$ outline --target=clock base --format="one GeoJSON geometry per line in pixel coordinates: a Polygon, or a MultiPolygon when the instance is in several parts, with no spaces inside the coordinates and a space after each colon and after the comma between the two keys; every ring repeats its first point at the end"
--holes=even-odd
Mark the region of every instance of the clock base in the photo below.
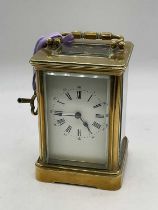
{"type": "Polygon", "coordinates": [[[72,167],[68,167],[59,165],[50,165],[52,166],[43,163],[38,159],[35,165],[36,165],[36,179],[43,182],[51,182],[62,183],[79,185],[93,187],[106,190],[117,190],[121,188],[125,166],[127,156],[128,140],[125,136],[122,141],[121,150],[121,158],[120,165],[119,169],[115,172],[107,171],[91,170],[85,169],[87,170],[81,168],[77,169],[72,167]]]}

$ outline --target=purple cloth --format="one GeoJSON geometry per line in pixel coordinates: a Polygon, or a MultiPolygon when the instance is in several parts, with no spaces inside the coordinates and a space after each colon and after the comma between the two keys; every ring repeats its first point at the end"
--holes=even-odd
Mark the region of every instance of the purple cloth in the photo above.
{"type": "MultiPolygon", "coordinates": [[[[74,38],[72,34],[71,33],[65,36],[62,36],[60,33],[56,32],[54,33],[53,33],[49,35],[46,37],[43,36],[39,38],[35,46],[34,50],[34,54],[42,48],[46,46],[47,40],[48,38],[52,38],[53,39],[59,37],[62,39],[63,44],[68,45],[66,44],[71,44],[73,42],[74,38]]],[[[36,89],[36,75],[34,70],[33,74],[32,85],[33,90],[35,91],[36,89]]]]}

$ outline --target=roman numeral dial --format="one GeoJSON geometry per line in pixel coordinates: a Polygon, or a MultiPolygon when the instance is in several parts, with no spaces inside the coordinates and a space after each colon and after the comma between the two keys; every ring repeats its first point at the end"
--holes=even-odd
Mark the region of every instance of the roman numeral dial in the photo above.
{"type": "Polygon", "coordinates": [[[77,129],[77,132],[78,140],[81,140],[81,129],[77,129]]]}
{"type": "Polygon", "coordinates": [[[93,107],[93,108],[97,108],[101,106],[101,103],[97,104],[94,106],[93,107]]]}
{"type": "Polygon", "coordinates": [[[70,96],[69,92],[66,92],[65,94],[69,100],[72,100],[71,95],[70,96]]]}
{"type": "Polygon", "coordinates": [[[104,115],[102,114],[96,114],[96,118],[104,118],[104,115]]]}
{"type": "Polygon", "coordinates": [[[54,111],[54,115],[61,116],[62,116],[63,111],[54,111]]]}
{"type": "Polygon", "coordinates": [[[75,85],[77,86],[71,89],[67,88],[62,89],[63,92],[60,92],[54,97],[52,106],[49,112],[50,116],[53,120],[53,125],[55,125],[57,130],[60,134],[60,135],[64,135],[64,138],[67,138],[67,142],[71,140],[75,141],[79,140],[84,141],[88,140],[86,139],[96,140],[98,135],[100,135],[106,129],[107,121],[106,104],[105,99],[100,98],[99,93],[97,93],[93,90],[89,90],[85,89],[79,84],[75,85]]]}
{"type": "Polygon", "coordinates": [[[64,135],[65,135],[69,134],[72,128],[73,127],[69,125],[66,129],[64,133],[64,135]]]}
{"type": "Polygon", "coordinates": [[[98,122],[94,121],[92,125],[96,128],[99,129],[100,129],[101,126],[98,122]]]}
{"type": "Polygon", "coordinates": [[[81,94],[82,92],[81,91],[77,91],[77,98],[80,99],[81,99],[81,94]]]}

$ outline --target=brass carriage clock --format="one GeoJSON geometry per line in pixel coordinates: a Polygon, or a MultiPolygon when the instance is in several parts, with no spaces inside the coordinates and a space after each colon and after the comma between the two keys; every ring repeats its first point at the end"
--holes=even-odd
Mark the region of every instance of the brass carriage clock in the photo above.
{"type": "Polygon", "coordinates": [[[113,190],[120,189],[122,181],[127,152],[128,139],[125,135],[125,118],[126,96],[127,84],[128,64],[133,47],[132,42],[125,42],[123,37],[108,33],[82,32],[73,32],[60,34],[56,33],[52,36],[46,38],[41,38],[36,45],[36,52],[31,59],[30,62],[34,68],[34,81],[35,91],[32,99],[19,98],[18,101],[22,103],[30,103],[32,113],[37,114],[33,103],[37,96],[38,106],[40,153],[39,158],[36,163],[36,176],[37,180],[45,182],[56,182],[90,186],[102,189],[113,190]],[[41,39],[45,40],[40,43],[41,39]]]}

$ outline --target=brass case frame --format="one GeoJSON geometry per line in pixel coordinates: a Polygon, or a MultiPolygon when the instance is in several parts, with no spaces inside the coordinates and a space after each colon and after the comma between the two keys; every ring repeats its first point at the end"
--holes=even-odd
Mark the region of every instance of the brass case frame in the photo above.
{"type": "MultiPolygon", "coordinates": [[[[72,184],[85,185],[102,189],[115,190],[120,188],[121,186],[124,168],[126,158],[127,154],[127,149],[128,141],[126,137],[124,137],[122,143],[120,138],[122,117],[121,113],[122,113],[123,82],[124,74],[120,76],[111,76],[110,94],[109,127],[108,155],[108,168],[105,170],[100,170],[77,167],[58,165],[50,165],[46,163],[47,150],[46,141],[46,132],[44,100],[43,74],[43,70],[38,66],[36,73],[37,75],[37,91],[39,119],[40,152],[40,156],[36,163],[36,176],[37,180],[47,182],[56,182],[67,183],[72,184]]],[[[49,70],[53,71],[53,65],[49,70]]],[[[93,74],[98,74],[95,70],[93,74]]],[[[102,75],[107,75],[106,72],[102,75]]],[[[86,71],[83,73],[87,73],[86,71]]]]}
{"type": "Polygon", "coordinates": [[[122,142],[121,147],[121,157],[119,167],[117,171],[116,172],[108,171],[109,170],[104,171],[83,169],[83,168],[68,167],[53,165],[51,167],[41,162],[40,157],[37,161],[35,165],[36,167],[36,179],[39,181],[45,182],[49,182],[71,184],[93,187],[105,190],[117,190],[121,188],[122,183],[125,169],[125,165],[127,157],[127,153],[128,141],[126,137],[125,137],[122,142]]]}
{"type": "MultiPolygon", "coordinates": [[[[124,42],[124,49],[120,51],[120,53],[111,58],[85,56],[71,56],[56,54],[52,54],[52,49],[48,47],[39,51],[31,58],[30,62],[36,71],[37,87],[38,112],[39,124],[40,152],[40,156],[36,163],[36,179],[45,182],[55,182],[88,186],[108,190],[116,190],[120,188],[122,183],[127,154],[128,140],[126,136],[124,136],[123,129],[124,121],[123,112],[125,108],[125,96],[126,88],[124,84],[126,83],[128,71],[128,64],[132,51],[134,45],[130,42],[124,42]],[[68,166],[53,164],[47,164],[46,159],[47,155],[46,134],[45,114],[44,99],[43,74],[44,71],[63,72],[102,75],[109,75],[111,79],[110,88],[109,124],[108,151],[108,165],[106,169],[93,169],[74,166],[68,166]]],[[[103,40],[98,39],[94,42],[105,44],[110,42],[103,40]]],[[[80,40],[91,44],[91,40],[80,40]]],[[[88,33],[88,39],[92,39],[91,38],[88,33]]],[[[79,41],[77,36],[75,41],[79,41]]]]}

